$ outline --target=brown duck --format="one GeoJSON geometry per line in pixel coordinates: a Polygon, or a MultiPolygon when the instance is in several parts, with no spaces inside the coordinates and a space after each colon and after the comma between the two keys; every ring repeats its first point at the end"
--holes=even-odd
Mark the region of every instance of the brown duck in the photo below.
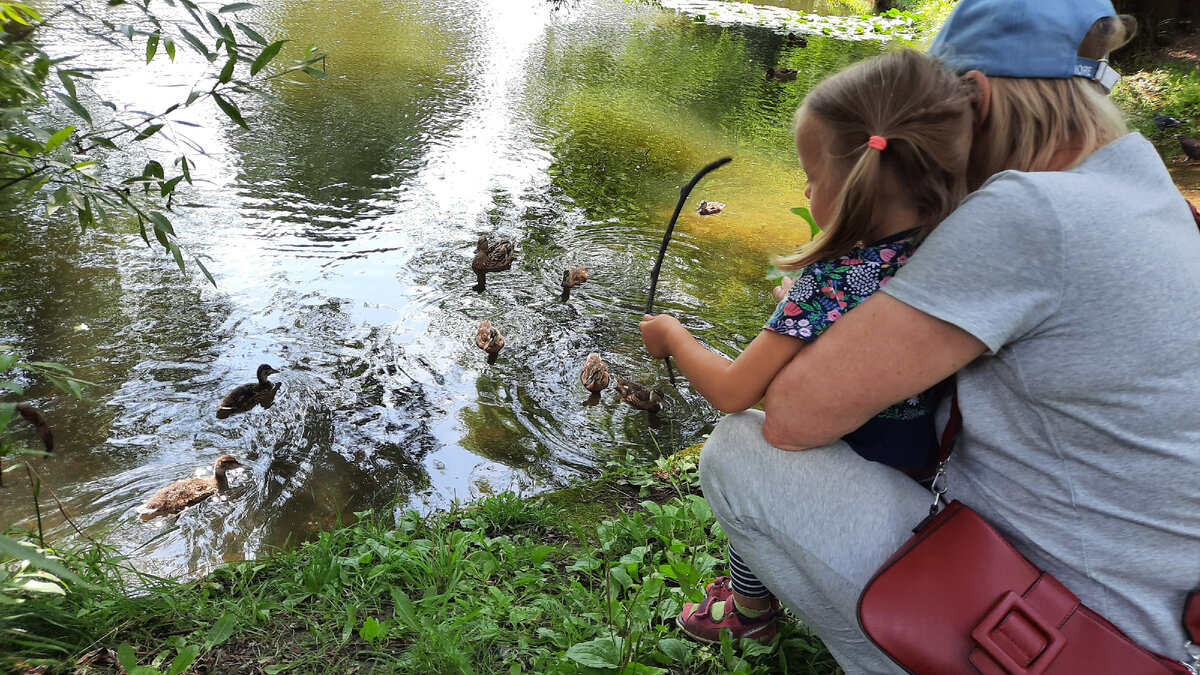
{"type": "Polygon", "coordinates": [[[224,419],[232,415],[245,412],[258,405],[269,407],[274,401],[274,397],[281,383],[271,383],[267,376],[281,372],[267,364],[260,364],[256,370],[257,382],[239,386],[226,395],[217,408],[216,415],[218,419],[224,419]]]}
{"type": "Polygon", "coordinates": [[[478,240],[474,258],[472,262],[472,269],[476,273],[478,282],[475,289],[482,291],[485,286],[485,275],[489,272],[505,271],[510,269],[514,255],[514,246],[511,241],[502,239],[496,242],[489,242],[486,237],[480,236],[478,240]]]}
{"type": "Polygon", "coordinates": [[[766,79],[776,79],[780,81],[792,81],[796,79],[798,74],[798,70],[787,68],[774,69],[769,67],[766,71],[766,79]]]}
{"type": "Polygon", "coordinates": [[[607,388],[610,381],[610,376],[607,365],[603,361],[598,353],[589,353],[586,359],[581,372],[581,381],[583,385],[589,392],[598,393],[607,388]]]}
{"type": "Polygon", "coordinates": [[[808,42],[806,37],[802,36],[798,36],[791,32],[789,32],[786,37],[786,42],[787,46],[792,47],[804,48],[807,47],[808,42]]]}
{"type": "Polygon", "coordinates": [[[588,281],[589,272],[587,268],[583,267],[564,270],[562,282],[562,299],[565,300],[569,297],[571,289],[588,281]]]}
{"type": "Polygon", "coordinates": [[[27,404],[15,404],[15,411],[33,427],[35,432],[44,445],[46,452],[52,452],[54,444],[53,435],[52,431],[45,419],[38,410],[27,404]]]}
{"type": "Polygon", "coordinates": [[[618,374],[615,378],[615,385],[621,399],[636,409],[656,413],[664,408],[665,394],[661,389],[650,389],[618,374]]]}
{"type": "Polygon", "coordinates": [[[495,357],[504,345],[504,338],[489,320],[482,320],[475,334],[475,344],[484,351],[491,357],[495,357]]]}
{"type": "Polygon", "coordinates": [[[719,213],[724,210],[726,204],[721,202],[701,200],[696,211],[700,215],[711,215],[719,213]]]}
{"type": "Polygon", "coordinates": [[[216,459],[214,476],[209,478],[189,478],[177,481],[159,490],[138,510],[145,519],[178,513],[188,506],[209,498],[214,494],[227,491],[229,487],[226,471],[244,466],[232,455],[222,455],[216,459]]]}

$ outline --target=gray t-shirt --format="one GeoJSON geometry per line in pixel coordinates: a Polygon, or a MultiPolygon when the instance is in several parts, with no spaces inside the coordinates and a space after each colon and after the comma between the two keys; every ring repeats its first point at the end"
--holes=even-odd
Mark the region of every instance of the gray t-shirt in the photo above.
{"type": "Polygon", "coordinates": [[[1001,172],[970,196],[931,235],[882,292],[928,314],[963,328],[987,345],[988,351],[957,373],[958,395],[965,425],[950,463],[949,495],[973,507],[1027,555],[1145,647],[1179,658],[1185,638],[1180,621],[1185,592],[1200,585],[1200,235],[1187,206],[1151,144],[1133,133],[1105,146],[1073,170],[1053,172],[1001,172]]]}

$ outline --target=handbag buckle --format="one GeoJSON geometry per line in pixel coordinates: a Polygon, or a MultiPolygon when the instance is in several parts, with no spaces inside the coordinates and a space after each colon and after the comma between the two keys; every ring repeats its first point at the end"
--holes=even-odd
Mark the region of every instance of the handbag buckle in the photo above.
{"type": "Polygon", "coordinates": [[[1066,645],[1066,638],[1057,627],[1050,624],[1021,596],[1009,590],[974,629],[971,634],[977,645],[1008,672],[1017,675],[1039,675],[1044,672],[1066,645]],[[997,635],[1004,636],[1007,647],[1002,647],[996,640],[997,635]],[[1013,655],[1018,653],[1026,663],[1019,663],[1013,655]]]}

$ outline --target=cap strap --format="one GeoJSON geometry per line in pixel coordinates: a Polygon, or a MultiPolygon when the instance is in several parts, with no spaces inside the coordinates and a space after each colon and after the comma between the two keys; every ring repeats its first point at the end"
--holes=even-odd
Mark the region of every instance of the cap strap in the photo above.
{"type": "Polygon", "coordinates": [[[1087,78],[1098,83],[1106,92],[1110,92],[1120,77],[1119,73],[1109,66],[1107,60],[1095,60],[1078,56],[1074,71],[1075,76],[1087,78]]]}

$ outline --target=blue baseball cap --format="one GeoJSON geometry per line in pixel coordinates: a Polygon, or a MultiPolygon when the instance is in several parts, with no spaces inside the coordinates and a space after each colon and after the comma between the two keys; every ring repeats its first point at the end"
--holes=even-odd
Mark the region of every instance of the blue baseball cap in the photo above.
{"type": "Polygon", "coordinates": [[[1096,81],[1108,92],[1120,76],[1105,61],[1079,57],[1077,51],[1087,33],[1098,19],[1116,16],[1111,0],[961,0],[936,36],[928,52],[960,73],[978,69],[987,76],[1060,79],[1082,77],[1096,81]]]}

